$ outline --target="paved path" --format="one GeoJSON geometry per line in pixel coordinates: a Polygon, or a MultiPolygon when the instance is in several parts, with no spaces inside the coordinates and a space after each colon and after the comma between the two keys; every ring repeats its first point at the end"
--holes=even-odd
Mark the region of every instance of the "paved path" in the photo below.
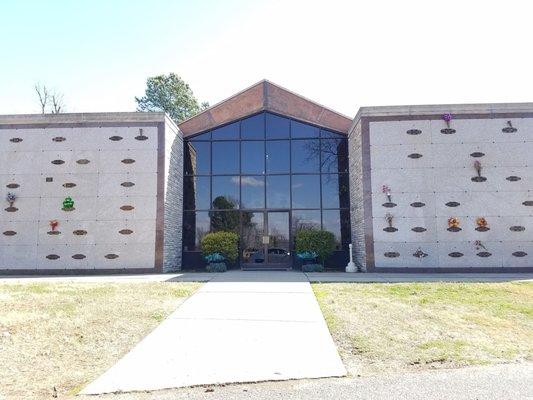
{"type": "MultiPolygon", "coordinates": [[[[454,370],[442,370],[403,374],[355,378],[336,378],[263,383],[189,388],[119,395],[105,395],[97,397],[98,400],[253,400],[322,400],[326,399],[347,400],[504,400],[533,399],[533,364],[514,364],[467,368],[454,370]]],[[[82,396],[82,400],[90,400],[95,398],[82,396]]]]}
{"type": "Polygon", "coordinates": [[[346,372],[326,325],[306,276],[296,272],[249,272],[231,271],[216,276],[185,302],[166,320],[115,365],[83,390],[82,394],[93,394],[123,391],[151,390],[181,387],[203,384],[344,376],[346,372]]]}

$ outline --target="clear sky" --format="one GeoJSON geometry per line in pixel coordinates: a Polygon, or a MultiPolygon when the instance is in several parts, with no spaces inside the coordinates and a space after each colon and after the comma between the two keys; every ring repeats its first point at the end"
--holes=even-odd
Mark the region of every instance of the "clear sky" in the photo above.
{"type": "Polygon", "coordinates": [[[463,1],[296,0],[272,1],[232,0],[153,0],[149,1],[123,0],[0,0],[0,114],[39,112],[33,85],[38,82],[63,92],[68,112],[117,111],[134,111],[134,96],[143,94],[146,77],[174,71],[189,83],[199,100],[215,103],[265,78],[352,117],[360,106],[406,104],[483,102],[516,102],[533,100],[533,76],[532,49],[533,27],[530,1],[463,1]]]}

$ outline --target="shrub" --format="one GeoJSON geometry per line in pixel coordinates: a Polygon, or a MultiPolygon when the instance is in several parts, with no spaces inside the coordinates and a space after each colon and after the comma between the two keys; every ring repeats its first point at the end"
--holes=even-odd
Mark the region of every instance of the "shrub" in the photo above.
{"type": "Polygon", "coordinates": [[[297,232],[295,241],[297,253],[312,252],[316,253],[323,267],[325,259],[331,255],[335,248],[335,239],[333,233],[328,231],[311,229],[305,229],[297,232]]]}
{"type": "Polygon", "coordinates": [[[221,254],[225,259],[231,262],[237,261],[238,253],[238,235],[232,232],[219,231],[206,234],[203,238],[201,244],[204,257],[217,253],[221,254]]]}
{"type": "Polygon", "coordinates": [[[324,266],[321,264],[306,264],[302,265],[302,271],[305,272],[323,272],[324,270],[324,266]]]}
{"type": "Polygon", "coordinates": [[[207,272],[225,272],[227,271],[227,267],[225,262],[218,262],[214,263],[209,263],[206,268],[207,272]]]}

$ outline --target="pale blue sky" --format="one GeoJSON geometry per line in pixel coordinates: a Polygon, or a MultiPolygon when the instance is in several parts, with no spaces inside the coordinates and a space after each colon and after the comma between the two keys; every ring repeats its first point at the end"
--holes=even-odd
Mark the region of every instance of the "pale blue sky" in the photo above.
{"type": "Polygon", "coordinates": [[[40,82],[63,93],[68,112],[135,110],[134,96],[143,94],[146,77],[161,73],[176,72],[188,81],[199,99],[213,104],[262,79],[266,78],[352,117],[361,105],[526,101],[532,99],[533,87],[530,39],[533,35],[528,2],[509,0],[494,5],[490,2],[459,1],[435,2],[416,0],[397,1],[291,0],[254,1],[236,0],[177,1],[93,0],[47,1],[1,0],[0,8],[0,114],[39,112],[33,88],[35,83],[40,82]]]}

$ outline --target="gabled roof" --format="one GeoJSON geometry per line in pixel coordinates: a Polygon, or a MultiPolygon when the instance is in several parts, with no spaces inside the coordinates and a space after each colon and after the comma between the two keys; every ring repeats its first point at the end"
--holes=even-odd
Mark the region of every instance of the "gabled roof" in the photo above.
{"type": "Polygon", "coordinates": [[[179,124],[179,128],[185,137],[207,130],[261,111],[269,111],[300,120],[339,132],[347,133],[352,123],[352,119],[305,98],[266,80],[263,80],[225,100],[220,102],[179,124]]]}

